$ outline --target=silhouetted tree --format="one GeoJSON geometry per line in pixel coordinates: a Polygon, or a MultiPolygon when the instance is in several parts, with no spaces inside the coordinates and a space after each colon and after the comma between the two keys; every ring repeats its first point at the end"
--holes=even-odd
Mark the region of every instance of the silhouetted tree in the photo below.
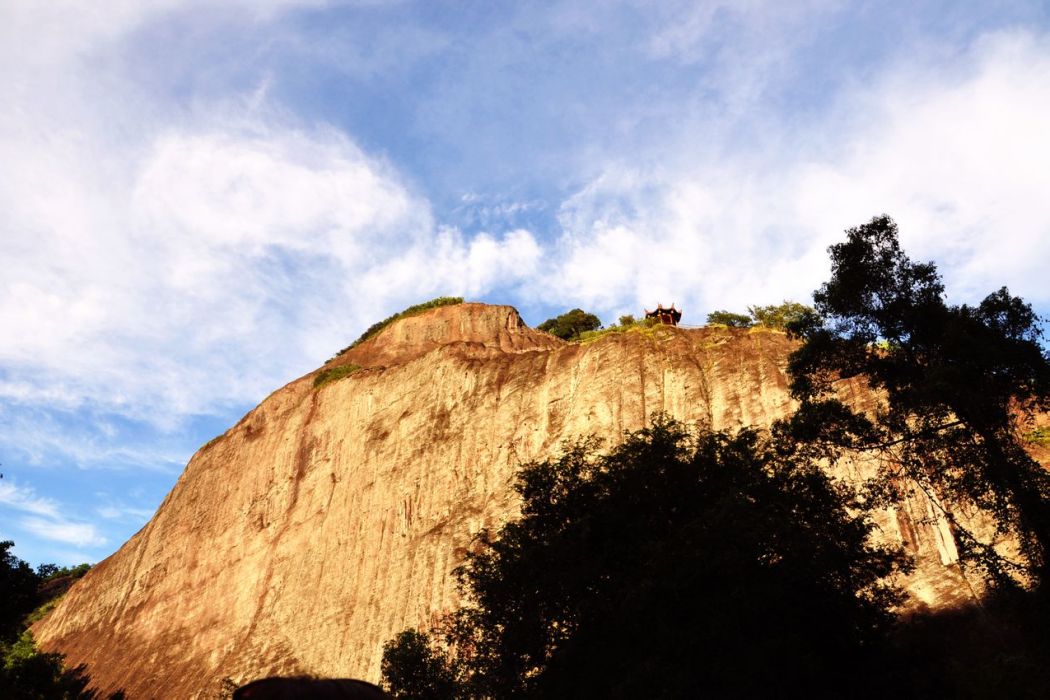
{"type": "Polygon", "coordinates": [[[585,331],[598,330],[601,326],[601,320],[595,315],[576,308],[558,316],[547,320],[540,324],[537,328],[565,340],[573,340],[585,331]]]}
{"type": "Polygon", "coordinates": [[[457,680],[457,671],[452,661],[442,650],[432,647],[428,636],[413,629],[402,632],[394,639],[385,644],[381,670],[390,692],[395,697],[422,700],[443,700],[457,696],[460,692],[457,680]]]}
{"type": "MultiPolygon", "coordinates": [[[[84,667],[66,668],[63,664],[63,654],[37,651],[33,638],[27,630],[27,616],[39,605],[48,601],[43,592],[47,577],[60,576],[72,577],[82,575],[90,566],[85,564],[69,569],[60,568],[52,564],[42,564],[37,573],[26,563],[9,552],[14,542],[4,540],[0,545],[0,698],[7,700],[93,700],[99,696],[96,692],[87,689],[90,682],[84,667]]],[[[122,692],[109,696],[113,700],[123,697],[122,692]]]]}
{"type": "Polygon", "coordinates": [[[522,517],[493,533],[483,531],[457,575],[469,603],[451,616],[441,638],[452,655],[442,657],[422,634],[404,633],[385,648],[384,678],[397,697],[415,697],[404,679],[433,674],[457,679],[450,697],[665,697],[841,694],[846,687],[858,696],[878,685],[858,688],[851,678],[869,669],[898,593],[882,579],[904,564],[897,554],[869,544],[870,524],[854,496],[831,482],[803,447],[752,431],[692,434],[674,421],[658,417],[650,428],[625,436],[624,442],[603,456],[595,439],[572,444],[561,458],[524,465],[514,486],[522,499],[522,517]]]}
{"type": "Polygon", "coordinates": [[[14,641],[22,631],[24,617],[38,605],[37,590],[40,579],[30,566],[9,551],[15,542],[8,540],[0,542],[0,643],[9,643],[14,641]]]}
{"type": "MultiPolygon", "coordinates": [[[[1050,363],[1040,343],[1040,322],[1030,306],[1003,288],[989,295],[977,306],[946,304],[942,281],[933,263],[913,263],[899,247],[897,226],[889,217],[881,216],[848,231],[846,242],[831,246],[832,276],[814,295],[815,309],[789,326],[805,343],[790,359],[791,389],[802,405],[792,422],[796,436],[838,447],[876,451],[886,458],[880,477],[873,485],[872,495],[889,502],[898,496],[900,487],[922,489],[940,502],[972,505],[993,515],[1000,531],[1017,536],[1028,571],[1046,579],[1050,541],[1050,477],[1025,451],[1019,439],[1034,412],[1050,406],[1050,363]],[[856,413],[837,399],[836,385],[852,377],[863,377],[873,388],[886,394],[885,408],[875,416],[856,413]]],[[[962,528],[949,512],[965,561],[978,564],[991,580],[1009,584],[1015,566],[962,528]]]]}

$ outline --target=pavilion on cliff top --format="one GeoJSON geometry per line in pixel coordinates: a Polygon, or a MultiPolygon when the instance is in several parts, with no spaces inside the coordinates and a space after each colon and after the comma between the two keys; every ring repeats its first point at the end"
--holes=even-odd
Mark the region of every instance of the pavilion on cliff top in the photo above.
{"type": "Polygon", "coordinates": [[[645,315],[647,319],[651,318],[655,319],[660,323],[666,325],[677,326],[681,318],[682,314],[680,310],[677,310],[673,303],[669,309],[664,307],[659,302],[657,308],[653,311],[645,310],[645,315]]]}

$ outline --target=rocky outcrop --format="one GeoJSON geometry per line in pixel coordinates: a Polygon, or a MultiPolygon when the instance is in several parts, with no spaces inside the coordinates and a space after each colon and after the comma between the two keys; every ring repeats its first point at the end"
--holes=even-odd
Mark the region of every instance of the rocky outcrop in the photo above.
{"type": "MultiPolygon", "coordinates": [[[[589,344],[568,344],[527,327],[511,307],[462,303],[401,320],[328,364],[361,366],[350,375],[315,388],[310,374],[276,391],[224,435],[196,453],[152,520],[115,554],[92,569],[34,631],[44,649],[62,651],[73,665],[83,663],[102,689],[124,688],[130,697],[207,697],[228,677],[239,684],[267,675],[304,673],[378,680],[382,643],[404,627],[426,625],[458,602],[451,573],[477,529],[500,523],[517,512],[510,484],[519,463],[555,454],[564,440],[592,433],[614,442],[624,431],[641,428],[655,411],[718,429],[769,423],[792,410],[784,367],[792,344],[782,333],[723,329],[657,329],[607,335],[589,344]]],[[[917,496],[879,519],[882,536],[906,544],[920,564],[909,584],[914,604],[944,605],[972,595],[954,562],[952,536],[930,505],[917,496]]],[[[850,463],[833,467],[843,478],[860,479],[872,464],[850,463]]],[[[872,401],[862,388],[853,386],[853,401],[872,401]]]]}

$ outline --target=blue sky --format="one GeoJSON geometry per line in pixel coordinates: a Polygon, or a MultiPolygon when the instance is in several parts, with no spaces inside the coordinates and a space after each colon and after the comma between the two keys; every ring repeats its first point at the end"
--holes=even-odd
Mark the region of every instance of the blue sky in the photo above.
{"type": "Polygon", "coordinates": [[[16,540],[16,554],[34,563],[96,561],[113,551],[146,522],[197,447],[222,432],[275,388],[321,364],[371,323],[410,304],[442,294],[516,306],[531,324],[578,305],[609,321],[663,301],[684,307],[686,323],[701,323],[708,310],[804,299],[828,276],[826,248],[848,228],[885,211],[897,219],[909,254],[938,262],[953,302],[971,302],[1004,284],[1050,316],[1050,174],[1050,10],[1045,2],[639,2],[326,2],[322,0],[116,0],[94,3],[14,1],[0,10],[0,253],[5,264],[0,290],[0,537],[16,540]]]}

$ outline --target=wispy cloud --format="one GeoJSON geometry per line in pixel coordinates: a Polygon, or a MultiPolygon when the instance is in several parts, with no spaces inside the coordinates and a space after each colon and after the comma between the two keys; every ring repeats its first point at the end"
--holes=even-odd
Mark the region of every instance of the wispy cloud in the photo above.
{"type": "Polygon", "coordinates": [[[59,506],[51,499],[37,496],[32,488],[19,486],[9,480],[10,479],[0,480],[0,504],[13,509],[31,514],[53,518],[59,517],[59,506]]]}
{"type": "Polygon", "coordinates": [[[1050,304],[1042,263],[1050,257],[1050,201],[1045,196],[1044,164],[1050,156],[1050,139],[1043,125],[1050,122],[1050,37],[1022,31],[993,35],[975,44],[950,71],[939,65],[901,65],[876,83],[843,94],[835,111],[801,131],[791,123],[767,134],[771,150],[758,161],[748,152],[737,158],[705,157],[701,150],[691,165],[648,168],[612,166],[561,206],[564,233],[558,244],[560,266],[542,293],[611,312],[674,300],[699,313],[717,307],[775,302],[787,296],[804,300],[827,274],[826,246],[840,239],[842,230],[885,211],[898,218],[905,248],[918,258],[937,260],[957,299],[971,301],[1005,283],[1036,304],[1050,304]],[[803,157],[780,145],[791,136],[814,144],[803,157]]]}
{"type": "Polygon", "coordinates": [[[17,520],[18,527],[27,532],[46,540],[81,546],[101,546],[107,543],[107,539],[101,535],[95,525],[88,523],[75,521],[63,516],[61,505],[51,499],[37,496],[32,487],[22,486],[5,479],[0,482],[0,506],[18,512],[29,514],[17,520]]]}
{"type": "Polygon", "coordinates": [[[20,524],[24,529],[41,538],[46,540],[83,547],[95,547],[105,545],[107,541],[106,537],[101,536],[93,524],[83,523],[76,523],[60,520],[48,520],[41,518],[28,517],[21,520],[20,524]]]}

